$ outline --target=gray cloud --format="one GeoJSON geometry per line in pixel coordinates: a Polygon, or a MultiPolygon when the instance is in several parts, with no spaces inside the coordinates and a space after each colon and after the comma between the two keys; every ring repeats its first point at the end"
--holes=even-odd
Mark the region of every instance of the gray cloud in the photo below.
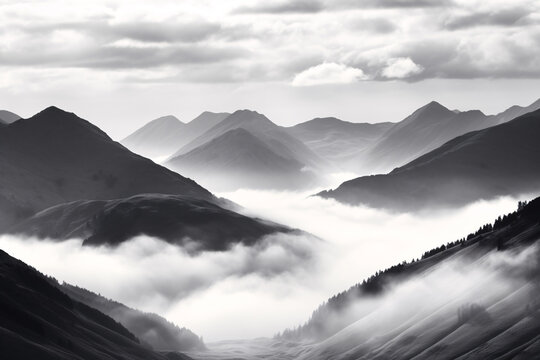
{"type": "Polygon", "coordinates": [[[512,26],[521,25],[524,20],[529,14],[529,10],[524,8],[510,8],[508,9],[496,10],[489,12],[477,12],[465,15],[457,16],[452,16],[444,22],[443,27],[450,30],[462,29],[480,26],[512,26]]]}
{"type": "Polygon", "coordinates": [[[433,8],[447,6],[451,6],[455,3],[451,0],[340,0],[336,1],[328,2],[328,8],[392,8],[433,8]]]}
{"type": "Polygon", "coordinates": [[[317,13],[323,11],[325,7],[322,3],[316,0],[296,0],[292,1],[290,0],[272,4],[266,3],[253,6],[243,6],[234,10],[235,13],[256,14],[269,14],[306,13],[317,13]]]}

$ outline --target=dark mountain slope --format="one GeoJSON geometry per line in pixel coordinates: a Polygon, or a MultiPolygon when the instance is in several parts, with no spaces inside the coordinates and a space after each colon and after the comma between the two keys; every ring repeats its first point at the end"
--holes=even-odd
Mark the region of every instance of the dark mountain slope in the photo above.
{"type": "Polygon", "coordinates": [[[9,359],[89,359],[157,359],[166,360],[165,356],[144,347],[140,344],[138,339],[121,325],[97,310],[72,299],[57,288],[52,279],[47,278],[32,268],[0,250],[0,346],[2,358],[9,359]]]}
{"type": "Polygon", "coordinates": [[[294,330],[288,330],[278,337],[287,340],[315,341],[311,349],[303,352],[301,359],[431,359],[435,356],[439,359],[488,359],[535,358],[540,340],[540,289],[538,285],[540,270],[538,261],[540,232],[540,197],[527,204],[521,203],[517,211],[499,218],[492,224],[484,225],[476,232],[467,237],[426,252],[421,259],[402,263],[380,272],[331,298],[317,309],[306,324],[294,330]],[[402,283],[416,283],[433,274],[443,275],[458,263],[461,271],[472,274],[480,268],[500,273],[507,283],[496,289],[488,288],[494,285],[487,277],[484,282],[469,285],[469,293],[452,292],[450,288],[460,286],[442,278],[440,283],[427,283],[436,288],[430,290],[433,298],[407,303],[407,295],[417,299],[422,295],[392,291],[402,283]],[[452,293],[451,297],[436,299],[437,287],[446,293],[452,293]],[[523,258],[522,254],[529,252],[529,258],[523,258]]]}
{"type": "Polygon", "coordinates": [[[0,110],[0,126],[10,124],[20,119],[21,117],[18,115],[12,112],[5,110],[0,110]]]}
{"type": "Polygon", "coordinates": [[[173,152],[178,148],[177,139],[181,137],[186,127],[185,124],[172,115],[167,115],[151,121],[121,141],[121,143],[132,151],[147,157],[154,157],[165,156],[173,152]]]}
{"type": "Polygon", "coordinates": [[[277,232],[291,232],[289,228],[273,223],[251,218],[220,207],[208,201],[180,195],[145,194],[117,200],[77,201],[52,207],[37,214],[11,228],[10,232],[51,238],[59,240],[77,237],[85,239],[83,245],[99,245],[104,244],[115,245],[141,234],[157,237],[181,246],[189,244],[189,251],[196,252],[206,250],[224,250],[237,243],[252,244],[265,235],[277,232]]]}
{"type": "Polygon", "coordinates": [[[363,167],[379,172],[387,172],[398,166],[402,165],[440,146],[446,142],[456,137],[469,132],[483,129],[509,121],[516,117],[532,111],[540,109],[540,100],[526,107],[515,106],[499,114],[488,116],[477,110],[458,112],[451,111],[437,102],[432,102],[419,109],[402,121],[394,125],[373,145],[357,160],[363,167]]]}
{"type": "Polygon", "coordinates": [[[369,146],[379,139],[393,124],[391,123],[379,123],[375,124],[365,123],[354,123],[343,121],[336,118],[330,117],[328,118],[317,118],[285,129],[288,133],[304,142],[308,147],[321,157],[344,169],[357,168],[356,162],[361,153],[369,146]]]}
{"type": "Polygon", "coordinates": [[[535,111],[503,124],[482,130],[468,133],[452,140],[425,155],[386,175],[365,176],[345,182],[335,190],[321,192],[319,196],[334,198],[342,202],[354,204],[362,203],[370,206],[401,210],[415,210],[428,207],[440,207],[462,205],[480,199],[489,199],[497,196],[521,194],[540,190],[540,111],[535,111]]]}
{"type": "Polygon", "coordinates": [[[157,119],[150,122],[122,140],[122,144],[135,152],[145,156],[154,158],[161,157],[163,158],[169,156],[186,144],[220,122],[230,114],[226,113],[214,113],[205,111],[194,119],[188,123],[183,123],[173,116],[168,116],[157,119]]]}
{"type": "Polygon", "coordinates": [[[169,161],[167,165],[189,176],[197,179],[212,189],[229,190],[241,187],[256,188],[281,188],[307,186],[314,181],[313,173],[302,171],[303,165],[295,159],[285,158],[277,154],[263,141],[245,129],[240,127],[229,131],[217,137],[187,153],[176,157],[169,161]]]}
{"type": "Polygon", "coordinates": [[[22,119],[0,129],[0,230],[9,224],[56,204],[83,199],[110,199],[126,197],[141,193],[158,193],[187,195],[214,201],[213,195],[196,183],[129,151],[121,145],[113,141],[97,127],[71,113],[66,112],[54,107],[50,107],[28,119],[22,119]]]}
{"type": "Polygon", "coordinates": [[[200,337],[199,337],[188,329],[179,327],[160,316],[152,313],[147,313],[131,308],[82,288],[65,283],[61,284],[61,290],[71,298],[98,310],[109,316],[124,326],[138,338],[143,342],[149,344],[153,349],[163,351],[183,351],[204,350],[205,346],[200,337]]]}

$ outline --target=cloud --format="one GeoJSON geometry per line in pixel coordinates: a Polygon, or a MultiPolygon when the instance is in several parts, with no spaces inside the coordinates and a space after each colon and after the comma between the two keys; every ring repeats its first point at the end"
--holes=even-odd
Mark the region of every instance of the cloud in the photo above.
{"type": "Polygon", "coordinates": [[[450,30],[464,29],[473,27],[484,26],[501,26],[505,27],[510,26],[518,26],[530,14],[530,10],[525,8],[515,7],[516,8],[497,9],[490,11],[485,11],[473,12],[466,14],[456,15],[452,15],[444,22],[443,27],[450,30]]]}
{"type": "Polygon", "coordinates": [[[311,67],[297,74],[292,81],[292,86],[309,86],[329,84],[347,84],[356,82],[366,78],[364,72],[360,69],[351,67],[341,64],[330,62],[326,62],[321,64],[311,67]]]}
{"type": "Polygon", "coordinates": [[[139,237],[112,249],[107,247],[81,247],[80,240],[55,242],[0,236],[0,248],[51,276],[89,289],[133,307],[158,313],[210,340],[270,336],[286,328],[303,323],[317,306],[329,297],[351,286],[379,270],[420,255],[426,250],[460,238],[501,214],[514,210],[516,202],[508,198],[490,202],[482,202],[454,211],[415,215],[403,214],[398,215],[364,207],[351,207],[329,200],[307,196],[316,190],[305,193],[240,190],[234,193],[220,194],[246,207],[245,213],[309,231],[322,240],[309,236],[293,235],[276,235],[268,237],[256,247],[236,246],[225,252],[204,252],[196,256],[191,256],[177,247],[149,237],[139,237]]]}
{"type": "Polygon", "coordinates": [[[382,76],[391,79],[402,79],[418,74],[423,71],[423,68],[415,63],[409,58],[402,57],[400,58],[393,58],[388,60],[387,65],[382,71],[382,76]]]}
{"type": "Polygon", "coordinates": [[[329,7],[334,6],[337,8],[387,8],[391,9],[396,8],[434,8],[453,5],[453,0],[340,0],[342,1],[329,2],[329,7]]]}
{"type": "Polygon", "coordinates": [[[235,13],[256,14],[289,14],[318,13],[324,9],[324,5],[320,2],[316,0],[289,0],[270,4],[265,2],[252,6],[243,6],[234,10],[235,13]]]}

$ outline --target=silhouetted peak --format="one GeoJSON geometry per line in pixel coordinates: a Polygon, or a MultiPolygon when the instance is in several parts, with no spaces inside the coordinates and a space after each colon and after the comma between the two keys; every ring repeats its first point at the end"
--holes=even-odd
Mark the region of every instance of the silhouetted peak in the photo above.
{"type": "Polygon", "coordinates": [[[55,106],[49,106],[40,112],[35,115],[35,116],[44,117],[55,117],[59,116],[63,117],[70,116],[76,116],[73,112],[68,112],[55,106]]]}

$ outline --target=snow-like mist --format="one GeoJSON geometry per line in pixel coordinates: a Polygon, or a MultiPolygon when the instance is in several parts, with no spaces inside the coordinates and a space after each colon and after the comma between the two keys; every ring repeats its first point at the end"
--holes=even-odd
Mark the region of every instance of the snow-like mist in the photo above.
{"type": "Polygon", "coordinates": [[[270,236],[254,247],[236,246],[225,252],[205,252],[193,257],[177,247],[146,237],[139,237],[116,248],[98,247],[81,247],[80,239],[61,242],[43,241],[6,236],[0,237],[0,248],[44,272],[61,280],[83,287],[142,310],[156,312],[181,326],[186,326],[209,341],[225,339],[270,336],[282,330],[305,322],[316,307],[329,297],[349,287],[378,270],[402,261],[419,257],[423,252],[441,244],[458,239],[500,215],[515,210],[517,199],[504,198],[493,201],[476,203],[461,209],[433,213],[411,214],[395,214],[363,207],[351,207],[329,200],[306,196],[314,192],[302,193],[240,190],[232,193],[220,194],[246,207],[245,213],[261,217],[310,232],[316,236],[283,234],[270,236]]]}

